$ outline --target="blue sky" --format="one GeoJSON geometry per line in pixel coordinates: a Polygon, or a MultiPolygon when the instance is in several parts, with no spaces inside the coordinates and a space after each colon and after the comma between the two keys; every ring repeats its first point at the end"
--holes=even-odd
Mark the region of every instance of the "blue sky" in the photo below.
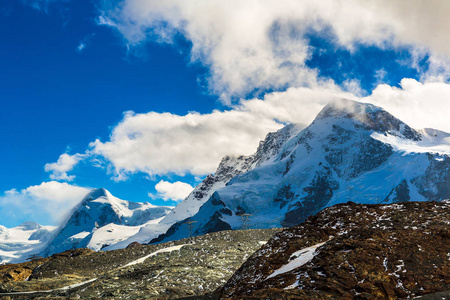
{"type": "Polygon", "coordinates": [[[322,106],[333,97],[348,97],[381,105],[417,127],[427,126],[450,130],[442,109],[448,106],[448,90],[450,43],[445,28],[447,5],[443,2],[426,9],[417,3],[412,9],[418,13],[403,14],[401,6],[382,1],[373,7],[317,4],[313,10],[311,1],[286,1],[286,7],[279,7],[273,1],[249,2],[241,6],[237,1],[185,2],[175,0],[162,3],[157,1],[35,0],[0,1],[0,136],[3,144],[0,150],[0,225],[14,226],[31,219],[44,224],[56,224],[89,188],[104,187],[117,197],[133,201],[149,201],[157,205],[175,205],[206,175],[213,171],[225,154],[251,154],[265,134],[291,122],[307,125],[322,106]],[[380,16],[385,17],[367,18],[365,14],[380,16]],[[341,10],[342,16],[329,12],[341,10]]]}

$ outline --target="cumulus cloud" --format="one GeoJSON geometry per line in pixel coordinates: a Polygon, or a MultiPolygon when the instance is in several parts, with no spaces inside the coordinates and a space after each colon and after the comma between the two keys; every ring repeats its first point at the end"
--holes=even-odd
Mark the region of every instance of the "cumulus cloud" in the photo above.
{"type": "MultiPolygon", "coordinates": [[[[118,6],[105,1],[101,7],[99,23],[116,28],[123,36],[129,45],[134,46],[150,41],[172,43],[176,34],[181,34],[192,43],[191,56],[192,61],[198,61],[210,67],[210,88],[226,102],[232,97],[244,97],[256,90],[281,89],[291,86],[301,86],[314,87],[323,83],[317,81],[317,73],[305,66],[305,61],[310,57],[311,49],[305,33],[312,30],[319,32],[328,30],[332,32],[338,45],[352,49],[359,44],[374,45],[380,47],[409,47],[417,53],[431,55],[435,70],[448,72],[448,65],[442,62],[442,56],[450,56],[450,44],[446,42],[450,20],[447,15],[450,10],[450,3],[446,1],[410,1],[407,8],[402,1],[383,0],[361,1],[355,0],[337,1],[333,0],[313,1],[288,0],[280,2],[271,0],[251,1],[228,0],[192,1],[174,0],[160,1],[123,0],[118,6]]],[[[436,73],[424,77],[437,79],[436,73]]]]}
{"type": "Polygon", "coordinates": [[[283,92],[275,92],[265,95],[263,99],[241,100],[240,104],[225,112],[215,111],[209,114],[191,113],[182,117],[167,113],[161,114],[153,112],[145,114],[127,113],[124,118],[113,130],[109,141],[103,142],[97,140],[91,144],[91,153],[106,158],[117,179],[126,179],[128,174],[139,172],[162,175],[169,173],[203,175],[214,172],[221,158],[226,155],[246,155],[254,153],[259,143],[269,131],[274,131],[280,128],[286,123],[294,123],[308,125],[325,105],[335,98],[346,98],[379,105],[414,128],[430,127],[450,132],[450,124],[445,112],[450,110],[450,84],[435,82],[422,83],[412,79],[403,79],[399,88],[381,84],[368,97],[358,97],[331,84],[326,88],[290,88],[283,92]]]}
{"type": "Polygon", "coordinates": [[[193,188],[192,186],[186,183],[178,181],[172,183],[167,181],[162,180],[154,186],[157,192],[156,194],[149,193],[149,197],[153,199],[161,199],[165,201],[169,201],[171,200],[177,202],[183,200],[192,192],[193,188]]]}
{"type": "Polygon", "coordinates": [[[261,113],[266,117],[275,119],[287,123],[299,123],[308,125],[323,107],[332,100],[336,98],[345,98],[374,104],[383,108],[415,129],[432,128],[450,132],[450,123],[446,112],[450,110],[450,84],[439,82],[420,82],[414,79],[403,78],[400,83],[400,87],[395,87],[385,84],[378,85],[369,96],[362,97],[354,93],[342,91],[339,87],[331,85],[327,88],[314,89],[306,88],[290,88],[284,92],[277,92],[268,94],[262,99],[245,100],[241,103],[250,111],[261,113]]]}
{"type": "Polygon", "coordinates": [[[104,142],[97,140],[90,144],[89,154],[104,157],[109,162],[117,180],[126,179],[128,174],[143,172],[152,175],[162,175],[172,173],[180,175],[187,173],[195,175],[203,175],[214,172],[222,157],[226,155],[248,155],[254,153],[260,141],[269,132],[278,130],[286,123],[298,123],[306,125],[311,122],[319,110],[327,103],[335,97],[355,98],[352,94],[344,92],[338,87],[331,84],[327,89],[291,88],[284,92],[277,92],[268,94],[262,99],[243,100],[230,111],[214,111],[208,114],[201,114],[193,112],[183,116],[166,113],[151,112],[143,114],[127,113],[124,118],[113,130],[109,141],[104,142]]]}
{"type": "Polygon", "coordinates": [[[76,177],[73,175],[68,175],[67,172],[73,170],[74,166],[86,157],[86,155],[78,154],[71,155],[64,153],[58,158],[57,162],[53,163],[47,163],[44,168],[46,172],[52,172],[49,179],[56,180],[62,180],[71,181],[76,177]]]}
{"type": "Polygon", "coordinates": [[[9,221],[13,222],[17,220],[20,222],[25,218],[46,224],[59,224],[73,206],[80,202],[85,195],[89,192],[89,189],[65,183],[61,183],[56,181],[49,182],[44,182],[39,185],[31,186],[25,189],[19,191],[15,189],[5,191],[3,196],[0,197],[0,212],[5,215],[9,215],[9,221]]]}
{"type": "Polygon", "coordinates": [[[124,118],[113,130],[109,141],[105,142],[97,140],[90,144],[92,154],[103,156],[112,164],[117,180],[125,178],[127,174],[137,172],[144,172],[152,175],[174,173],[181,175],[189,172],[195,175],[203,175],[215,170],[217,164],[223,156],[232,153],[252,154],[261,137],[270,131],[278,129],[282,126],[270,118],[260,118],[256,115],[241,110],[231,110],[226,112],[214,111],[209,114],[200,114],[193,112],[184,116],[180,116],[168,113],[159,113],[151,112],[144,114],[127,113],[124,118]]]}
{"type": "Polygon", "coordinates": [[[423,128],[433,128],[445,131],[450,133],[450,123],[446,112],[450,111],[450,85],[442,82],[428,82],[422,83],[412,79],[403,79],[400,84],[400,88],[394,87],[387,85],[380,85],[374,90],[370,96],[360,99],[361,101],[375,104],[384,108],[392,114],[414,128],[418,129],[423,128]]]}

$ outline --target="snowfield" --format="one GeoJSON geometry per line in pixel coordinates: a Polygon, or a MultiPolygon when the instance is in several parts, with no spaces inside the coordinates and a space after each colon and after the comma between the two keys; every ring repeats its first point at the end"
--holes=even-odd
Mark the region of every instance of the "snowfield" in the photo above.
{"type": "Polygon", "coordinates": [[[293,270],[307,263],[312,260],[317,253],[317,249],[326,243],[327,242],[324,242],[305,248],[293,253],[290,258],[290,262],[287,264],[276,270],[266,278],[266,280],[268,279],[276,276],[293,270]]]}
{"type": "Polygon", "coordinates": [[[3,226],[0,226],[0,263],[14,263],[26,260],[29,256],[34,255],[39,253],[45,245],[45,242],[50,238],[52,233],[56,230],[56,226],[42,226],[34,222],[25,222],[18,226],[13,228],[7,228],[3,226]]]}
{"type": "Polygon", "coordinates": [[[180,245],[164,248],[156,251],[146,256],[129,263],[122,267],[127,267],[138,264],[144,263],[146,259],[147,259],[156,255],[160,253],[170,252],[179,250],[183,247],[187,245],[185,244],[181,244],[183,245],[180,245]]]}

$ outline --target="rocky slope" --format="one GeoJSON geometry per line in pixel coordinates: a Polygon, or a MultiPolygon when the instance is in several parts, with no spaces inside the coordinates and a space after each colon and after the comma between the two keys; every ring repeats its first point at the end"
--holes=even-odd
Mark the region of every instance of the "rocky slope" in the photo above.
{"type": "Polygon", "coordinates": [[[71,250],[46,258],[15,265],[0,266],[0,297],[11,297],[11,299],[64,299],[68,297],[86,299],[175,299],[212,292],[224,284],[246,259],[280,229],[225,231],[159,245],[142,245],[134,244],[128,248],[114,251],[97,252],[87,249],[71,250]],[[62,288],[73,284],[75,287],[46,292],[45,290],[62,288]],[[42,291],[29,293],[31,291],[42,291]]]}
{"type": "Polygon", "coordinates": [[[430,129],[417,131],[413,129],[381,108],[373,105],[346,100],[336,100],[328,105],[321,111],[312,124],[297,134],[287,135],[280,139],[274,137],[275,152],[271,147],[259,147],[258,152],[264,154],[264,160],[252,169],[231,179],[226,186],[217,190],[195,215],[172,225],[165,234],[151,242],[163,242],[188,237],[191,230],[195,235],[214,231],[240,228],[244,225],[253,228],[266,228],[288,226],[299,224],[325,207],[351,200],[358,203],[393,203],[403,201],[419,201],[432,200],[439,201],[450,197],[450,134],[430,129]],[[187,221],[192,223],[194,228],[186,226],[187,221]]]}
{"type": "Polygon", "coordinates": [[[409,202],[387,205],[366,205],[351,203],[341,204],[325,209],[315,216],[309,218],[301,225],[287,229],[277,234],[246,261],[221,290],[221,299],[403,299],[421,296],[425,299],[448,299],[450,295],[450,200],[439,202],[409,202]]]}

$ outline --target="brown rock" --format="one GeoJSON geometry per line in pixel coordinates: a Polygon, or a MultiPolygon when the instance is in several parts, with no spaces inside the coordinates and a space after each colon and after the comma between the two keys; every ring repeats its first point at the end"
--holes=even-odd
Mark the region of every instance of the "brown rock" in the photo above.
{"type": "Polygon", "coordinates": [[[305,223],[276,234],[269,242],[249,258],[225,285],[219,293],[223,299],[326,299],[389,299],[408,298],[433,293],[450,290],[450,262],[449,258],[450,244],[449,224],[450,220],[450,202],[407,202],[390,205],[360,205],[352,203],[342,204],[325,209],[313,217],[308,218],[305,223]],[[268,278],[274,271],[289,263],[293,259],[292,254],[302,249],[322,242],[326,243],[318,248],[310,261],[287,272],[268,278]]]}
{"type": "Polygon", "coordinates": [[[137,243],[136,241],[131,243],[125,248],[129,249],[127,248],[134,248],[143,246],[138,242],[137,243]]]}

